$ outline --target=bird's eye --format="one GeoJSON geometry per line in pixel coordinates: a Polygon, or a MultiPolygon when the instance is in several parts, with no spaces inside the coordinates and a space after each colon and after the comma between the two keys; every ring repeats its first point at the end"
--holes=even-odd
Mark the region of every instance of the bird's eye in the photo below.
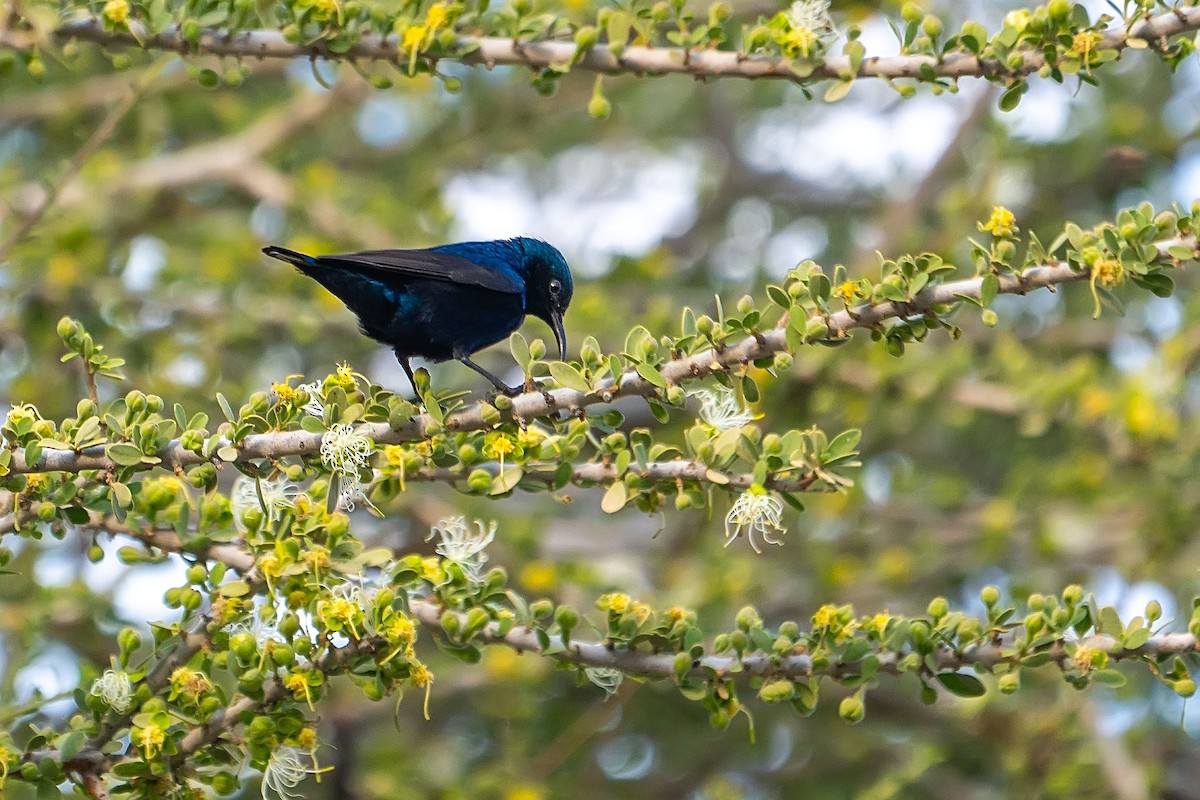
{"type": "Polygon", "coordinates": [[[551,295],[557,296],[561,292],[562,286],[560,281],[556,279],[552,279],[549,284],[549,291],[551,295]]]}

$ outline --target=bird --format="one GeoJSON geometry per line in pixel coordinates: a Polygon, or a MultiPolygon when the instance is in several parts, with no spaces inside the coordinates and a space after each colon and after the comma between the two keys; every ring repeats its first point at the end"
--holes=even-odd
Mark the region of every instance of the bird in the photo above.
{"type": "Polygon", "coordinates": [[[563,318],[573,296],[573,278],[567,262],[558,249],[538,238],[519,237],[503,240],[458,242],[424,249],[393,249],[315,256],[272,245],[262,249],[265,254],[285,262],[324,286],[355,314],[364,334],[391,348],[419,397],[410,359],[418,356],[434,362],[456,359],[488,379],[502,394],[519,394],[521,387],[510,387],[471,358],[474,353],[505,338],[520,327],[527,313],[539,318],[552,328],[561,360],[566,360],[567,347],[563,318]]]}

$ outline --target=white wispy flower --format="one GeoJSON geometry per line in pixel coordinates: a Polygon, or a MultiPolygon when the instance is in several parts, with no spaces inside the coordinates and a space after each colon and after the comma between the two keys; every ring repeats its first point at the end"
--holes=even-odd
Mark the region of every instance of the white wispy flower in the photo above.
{"type": "Polygon", "coordinates": [[[431,532],[425,541],[430,541],[436,536],[440,537],[440,541],[435,548],[436,552],[444,558],[462,565],[465,574],[473,580],[478,580],[482,565],[488,560],[484,550],[493,540],[498,527],[497,522],[492,521],[486,525],[480,520],[474,520],[474,527],[468,524],[462,515],[443,519],[431,526],[431,532]]]}
{"type": "Polygon", "coordinates": [[[248,508],[258,508],[262,510],[269,526],[281,518],[283,510],[292,507],[294,499],[302,493],[296,485],[289,482],[283,477],[257,481],[249,476],[241,475],[235,482],[231,492],[231,505],[235,524],[243,533],[246,528],[241,516],[248,508]]]}
{"type": "Polygon", "coordinates": [[[605,691],[608,696],[614,695],[619,689],[625,677],[624,673],[614,668],[596,667],[589,667],[584,669],[585,676],[595,685],[605,691]]]}
{"type": "Polygon", "coordinates": [[[324,406],[321,400],[321,385],[318,381],[307,384],[303,384],[297,389],[304,389],[310,400],[303,406],[303,410],[310,415],[318,418],[322,418],[324,414],[324,406]]]}
{"type": "Polygon", "coordinates": [[[261,794],[264,800],[270,800],[271,792],[280,800],[291,800],[302,797],[301,793],[294,791],[307,775],[317,775],[320,771],[314,766],[310,766],[311,755],[294,746],[282,746],[273,752],[263,772],[261,794]]]}
{"type": "Polygon", "coordinates": [[[94,681],[90,690],[90,694],[101,698],[108,706],[119,714],[125,714],[131,708],[133,688],[128,672],[109,669],[94,681]]]}
{"type": "Polygon", "coordinates": [[[755,552],[761,554],[762,550],[755,538],[761,538],[764,543],[775,545],[783,545],[781,538],[786,532],[786,528],[781,523],[783,504],[777,497],[756,483],[740,496],[734,504],[725,519],[726,546],[744,534],[755,552]]]}
{"type": "Polygon", "coordinates": [[[830,0],[795,0],[785,14],[793,29],[801,29],[819,33],[833,31],[833,22],[829,12],[830,0]]]}
{"type": "Polygon", "coordinates": [[[252,635],[260,649],[268,641],[272,640],[284,642],[284,638],[276,628],[277,620],[281,618],[281,613],[277,613],[270,621],[265,618],[256,610],[250,613],[249,621],[238,621],[229,624],[229,634],[248,633],[252,635]]]}
{"type": "Polygon", "coordinates": [[[701,421],[716,433],[746,425],[754,419],[752,412],[743,406],[737,394],[730,388],[722,386],[715,390],[701,389],[689,392],[688,396],[697,397],[700,403],[699,416],[701,421]]]}
{"type": "Polygon", "coordinates": [[[342,478],[338,502],[339,506],[349,511],[353,511],[355,501],[365,498],[359,476],[360,470],[366,467],[373,448],[369,439],[355,432],[354,426],[347,424],[335,424],[323,435],[320,450],[323,465],[332,472],[338,473],[342,478]]]}

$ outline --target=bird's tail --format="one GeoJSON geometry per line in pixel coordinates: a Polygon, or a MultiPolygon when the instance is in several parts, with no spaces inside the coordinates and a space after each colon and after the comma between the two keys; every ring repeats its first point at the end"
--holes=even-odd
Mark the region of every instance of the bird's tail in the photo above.
{"type": "Polygon", "coordinates": [[[310,267],[314,265],[316,261],[312,256],[307,255],[278,246],[267,246],[261,251],[266,255],[291,264],[299,268],[310,267]]]}

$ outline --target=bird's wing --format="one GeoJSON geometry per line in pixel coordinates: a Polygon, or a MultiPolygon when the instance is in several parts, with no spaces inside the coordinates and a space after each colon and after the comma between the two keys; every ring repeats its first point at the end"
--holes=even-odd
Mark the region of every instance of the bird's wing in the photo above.
{"type": "Polygon", "coordinates": [[[502,293],[519,294],[524,291],[524,285],[516,275],[485,266],[466,258],[442,251],[422,249],[405,250],[391,249],[319,257],[317,261],[350,268],[358,271],[417,277],[463,285],[471,285],[502,293]]]}

